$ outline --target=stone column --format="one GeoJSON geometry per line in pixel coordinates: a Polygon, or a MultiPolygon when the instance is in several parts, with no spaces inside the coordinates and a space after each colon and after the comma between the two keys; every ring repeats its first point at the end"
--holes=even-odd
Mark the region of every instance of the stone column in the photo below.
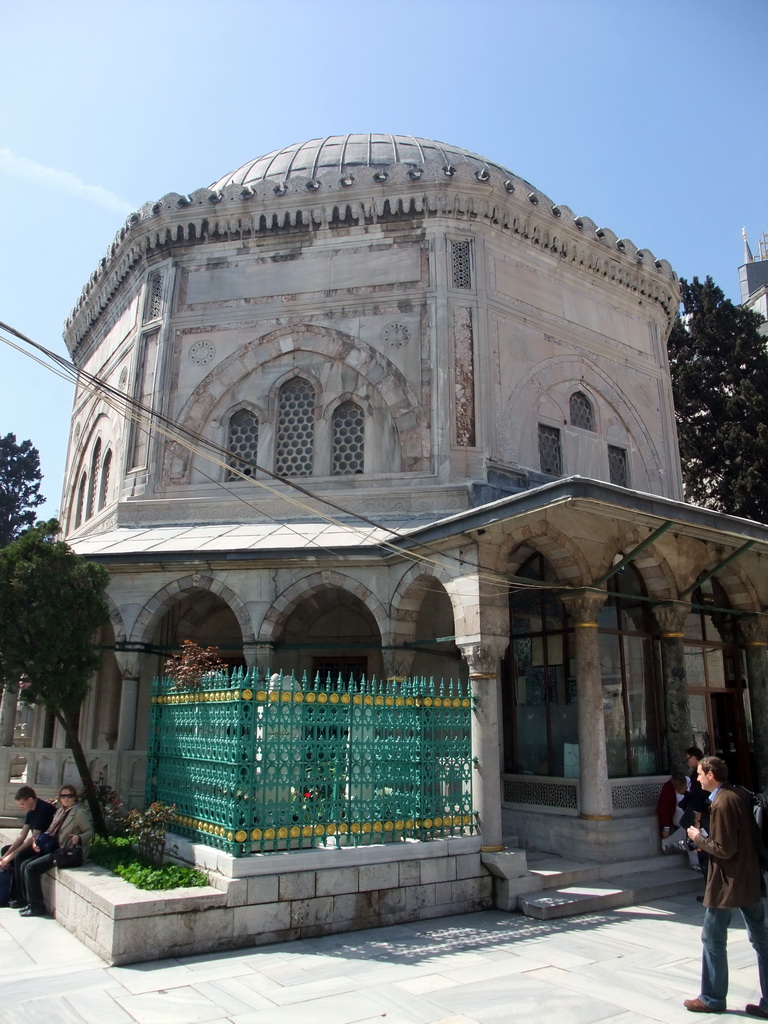
{"type": "Polygon", "coordinates": [[[401,681],[410,677],[412,667],[416,652],[402,647],[395,648],[390,646],[382,649],[382,659],[385,679],[401,681]]]}
{"type": "Polygon", "coordinates": [[[8,747],[13,746],[16,720],[19,688],[18,681],[10,681],[5,682],[0,703],[0,747],[8,747]]]}
{"type": "Polygon", "coordinates": [[[694,742],[684,658],[683,627],[690,608],[687,603],[670,602],[654,606],[653,613],[659,626],[665,715],[664,737],[668,771],[676,770],[684,764],[683,751],[694,742]]]}
{"type": "Polygon", "coordinates": [[[561,595],[561,599],[573,621],[575,642],[579,744],[580,788],[580,817],[589,820],[610,820],[612,816],[612,795],[608,775],[602,686],[597,617],[608,595],[603,591],[584,591],[569,595],[561,595]]]}
{"type": "Polygon", "coordinates": [[[131,750],[135,748],[137,712],[142,656],[138,651],[115,651],[115,656],[122,675],[122,680],[116,749],[121,750],[131,750]]]}
{"type": "Polygon", "coordinates": [[[272,642],[264,641],[257,641],[255,645],[246,647],[244,652],[248,669],[251,671],[257,670],[260,679],[265,678],[268,672],[273,669],[274,645],[272,642]]]}
{"type": "Polygon", "coordinates": [[[762,793],[768,789],[768,624],[763,616],[751,616],[740,619],[739,628],[745,644],[747,667],[747,677],[752,717],[754,748],[756,767],[756,786],[762,793]]]}
{"type": "Polygon", "coordinates": [[[499,698],[501,682],[500,676],[502,656],[509,642],[508,637],[483,637],[481,643],[459,644],[460,649],[469,666],[469,677],[472,682],[475,704],[472,720],[472,744],[474,764],[473,783],[473,795],[482,841],[482,852],[492,853],[503,850],[501,812],[501,760],[499,698]]]}

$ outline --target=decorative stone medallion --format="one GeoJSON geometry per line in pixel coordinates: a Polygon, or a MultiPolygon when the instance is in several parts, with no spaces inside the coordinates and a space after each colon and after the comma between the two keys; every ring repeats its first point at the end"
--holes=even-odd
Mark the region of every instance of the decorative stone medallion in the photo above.
{"type": "Polygon", "coordinates": [[[381,338],[384,344],[397,348],[404,346],[410,341],[411,336],[411,332],[408,326],[401,322],[392,322],[384,327],[381,333],[381,338]]]}
{"type": "Polygon", "coordinates": [[[188,354],[189,360],[193,365],[202,366],[207,364],[212,360],[216,353],[215,347],[210,341],[200,340],[191,345],[188,354]]]}

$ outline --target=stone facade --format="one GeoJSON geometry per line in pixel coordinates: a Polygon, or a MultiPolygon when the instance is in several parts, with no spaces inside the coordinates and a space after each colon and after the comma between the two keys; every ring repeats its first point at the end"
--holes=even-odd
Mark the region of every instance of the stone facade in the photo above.
{"type": "MultiPolygon", "coordinates": [[[[675,275],[666,262],[552,200],[503,167],[455,147],[409,137],[362,135],[315,141],[268,154],[188,196],[171,194],[131,215],[87,285],[66,327],[66,343],[82,374],[74,405],[62,518],[74,549],[109,566],[112,616],[101,670],[83,713],[83,743],[94,755],[108,750],[108,780],[137,803],[142,798],[150,686],[167,653],[186,638],[218,646],[231,663],[284,670],[471,677],[478,697],[474,733],[476,807],[485,853],[499,850],[512,832],[546,848],[568,851],[574,839],[602,860],[621,855],[632,828],[615,806],[615,779],[638,791],[673,767],[691,741],[729,755],[744,782],[766,769],[757,727],[768,729],[763,700],[751,680],[763,680],[765,652],[738,624],[761,619],[768,599],[766,528],[684,505],[665,343],[679,299],[675,275]],[[547,802],[555,787],[576,801],[572,807],[547,802]]],[[[646,795],[642,796],[633,835],[653,845],[646,795]]],[[[39,722],[31,746],[44,746],[39,722]]]]}

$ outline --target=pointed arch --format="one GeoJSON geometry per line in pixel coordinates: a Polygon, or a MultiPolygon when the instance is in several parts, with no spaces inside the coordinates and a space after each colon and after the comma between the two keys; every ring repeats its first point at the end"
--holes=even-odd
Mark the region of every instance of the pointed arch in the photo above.
{"type": "Polygon", "coordinates": [[[168,584],[155,593],[144,605],[133,625],[129,639],[131,643],[143,644],[151,641],[158,623],[171,605],[183,595],[190,591],[197,590],[207,591],[219,597],[231,610],[235,616],[240,627],[244,644],[254,642],[255,636],[248,610],[236,593],[220,581],[208,575],[194,574],[177,579],[168,584]]]}
{"type": "Polygon", "coordinates": [[[259,641],[263,643],[274,643],[278,641],[289,618],[295,609],[304,601],[320,591],[332,588],[339,588],[360,600],[370,613],[376,623],[383,642],[390,632],[388,615],[382,603],[366,585],[344,574],[334,571],[316,572],[297,580],[284,590],[275,600],[265,615],[259,631],[259,641]]]}

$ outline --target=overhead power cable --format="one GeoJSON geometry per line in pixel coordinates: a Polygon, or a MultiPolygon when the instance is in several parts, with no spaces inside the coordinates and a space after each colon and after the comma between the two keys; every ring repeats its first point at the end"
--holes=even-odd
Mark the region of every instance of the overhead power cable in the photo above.
{"type": "MultiPolygon", "coordinates": [[[[304,513],[343,529],[347,524],[316,505],[325,505],[347,518],[356,519],[376,531],[382,531],[403,541],[410,540],[407,534],[395,527],[382,525],[359,512],[350,511],[334,501],[297,483],[294,479],[281,476],[251,460],[244,459],[214,441],[155,410],[96,376],[75,366],[71,361],[34,341],[13,327],[0,321],[0,330],[6,331],[44,355],[54,366],[7,338],[1,338],[4,342],[63,379],[100,398],[111,408],[151,436],[153,431],[180,445],[191,454],[197,455],[290,504],[304,513]],[[288,493],[253,475],[253,470],[289,489],[288,493]],[[290,491],[295,492],[312,503],[296,498],[290,491]],[[232,464],[235,457],[239,465],[232,464]]],[[[572,589],[566,586],[536,581],[509,580],[503,572],[464,557],[444,553],[428,542],[420,544],[421,551],[432,551],[436,557],[419,554],[392,541],[377,537],[375,543],[416,564],[426,564],[455,571],[456,564],[468,571],[477,571],[484,583],[495,587],[539,590],[546,589],[572,589]]],[[[278,522],[249,500],[202,471],[203,475],[226,490],[238,500],[274,521],[278,522]]],[[[322,550],[332,551],[323,544],[313,542],[322,550]]],[[[293,530],[290,523],[279,522],[282,527],[293,530]]],[[[298,530],[294,530],[304,543],[307,539],[298,530]]]]}

